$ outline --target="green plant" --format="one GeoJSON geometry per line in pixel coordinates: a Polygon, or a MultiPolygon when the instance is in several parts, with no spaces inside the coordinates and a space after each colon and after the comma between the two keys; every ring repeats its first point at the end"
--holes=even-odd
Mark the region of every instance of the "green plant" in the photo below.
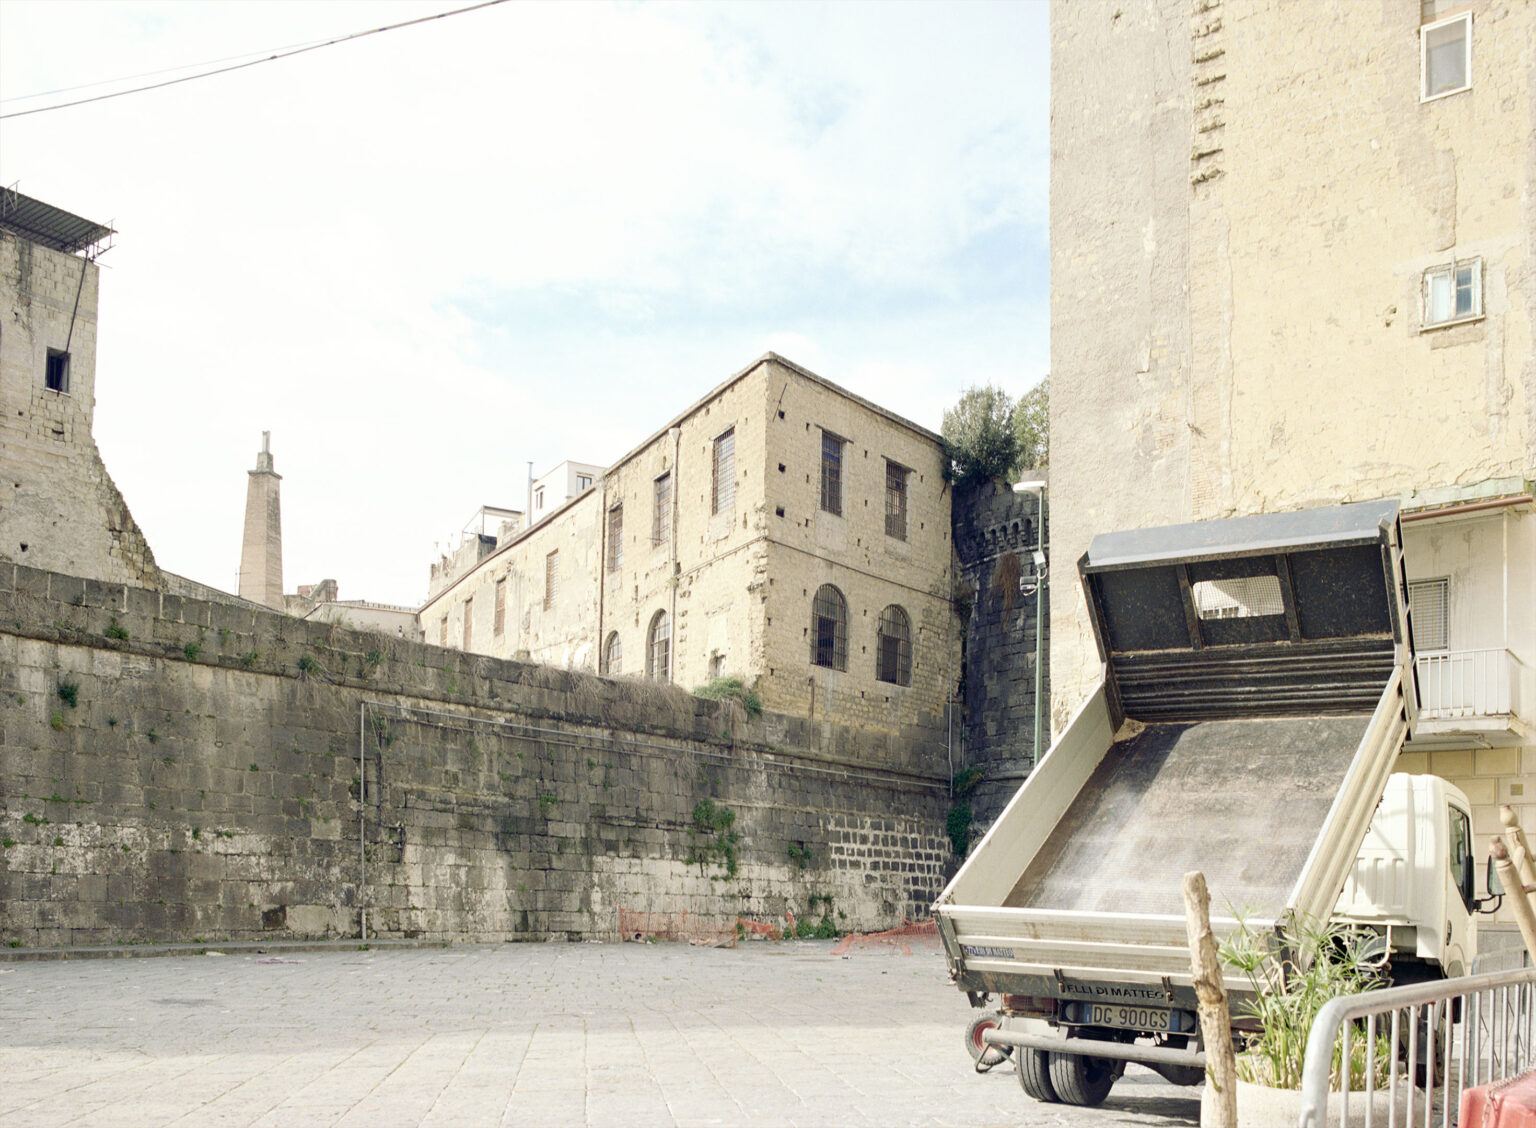
{"type": "Polygon", "coordinates": [[[9,848],[16,845],[16,840],[6,837],[8,838],[0,839],[0,847],[9,848]]]}
{"type": "Polygon", "coordinates": [[[552,811],[559,801],[557,796],[550,792],[545,792],[538,795],[538,804],[541,817],[548,819],[552,811]]]}
{"type": "Polygon", "coordinates": [[[106,629],[105,636],[110,639],[121,640],[128,640],[130,636],[128,632],[120,623],[115,616],[111,618],[109,625],[106,629]]]}
{"type": "Polygon", "coordinates": [[[963,858],[968,854],[973,817],[968,798],[982,778],[982,770],[971,768],[956,772],[951,781],[952,804],[946,815],[946,833],[957,856],[963,858]]]}
{"type": "Polygon", "coordinates": [[[57,690],[59,697],[71,708],[75,708],[77,704],[79,688],[79,682],[60,680],[57,690]]]}
{"type": "Polygon", "coordinates": [[[789,859],[799,868],[804,869],[813,859],[813,851],[807,844],[796,842],[790,842],[787,851],[789,859]]]}
{"type": "Polygon", "coordinates": [[[151,745],[158,743],[159,737],[154,727],[151,727],[148,731],[146,735],[148,741],[151,745]]]}
{"type": "Polygon", "coordinates": [[[50,821],[45,817],[41,817],[29,812],[23,815],[23,822],[35,825],[47,825],[50,821]]]}
{"type": "Polygon", "coordinates": [[[375,669],[381,665],[383,657],[380,651],[376,650],[368,650],[364,656],[364,663],[370,670],[375,669]]]}
{"type": "Polygon", "coordinates": [[[754,692],[746,688],[742,678],[738,676],[718,676],[705,685],[695,687],[692,691],[693,695],[710,700],[734,699],[739,700],[750,717],[760,717],[763,711],[760,697],[754,692]]]}
{"type": "MultiPolygon", "coordinates": [[[[1238,1058],[1238,1077],[1243,1080],[1278,1088],[1299,1089],[1308,1037],[1319,1010],[1332,998],[1374,989],[1385,984],[1375,933],[1304,916],[1286,921],[1273,936],[1255,933],[1239,913],[1239,926],[1220,947],[1220,960],[1246,976],[1254,991],[1243,1009],[1260,1024],[1260,1032],[1248,1037],[1245,1050],[1238,1058]]],[[[1367,1040],[1363,1035],[1353,1040],[1349,1070],[1351,1090],[1364,1088],[1367,1040]]],[[[1376,1087],[1385,1084],[1392,1057],[1390,1034],[1382,1034],[1375,1049],[1376,1087]]],[[[1341,1045],[1334,1045],[1330,1084],[1337,1089],[1343,1076],[1341,1045]]]]}
{"type": "Polygon", "coordinates": [[[249,766],[249,771],[253,772],[257,772],[260,770],[258,764],[253,762],[249,766]]]}
{"type": "Polygon", "coordinates": [[[232,629],[226,626],[218,628],[218,636],[221,648],[226,644],[232,633],[232,629]]]}
{"type": "Polygon", "coordinates": [[[188,661],[195,661],[200,653],[201,647],[196,643],[188,643],[183,649],[183,653],[188,661]]]}
{"type": "Polygon", "coordinates": [[[733,828],[736,814],[729,808],[715,804],[711,799],[703,799],[694,806],[688,834],[691,843],[686,859],[689,864],[698,864],[702,867],[710,862],[723,866],[727,876],[736,876],[739,862],[738,849],[739,835],[733,828]]]}
{"type": "Polygon", "coordinates": [[[319,672],[321,668],[314,658],[308,655],[301,656],[297,664],[301,677],[306,678],[312,673],[319,672]]]}
{"type": "Polygon", "coordinates": [[[64,718],[61,712],[54,712],[50,718],[50,727],[57,731],[63,730],[65,726],[64,718]]]}
{"type": "Polygon", "coordinates": [[[259,658],[259,652],[253,649],[240,657],[241,665],[247,668],[252,667],[259,658]]]}
{"type": "Polygon", "coordinates": [[[1012,423],[1018,443],[1019,468],[1030,470],[1039,469],[1048,466],[1049,416],[1049,374],[1033,388],[1021,396],[1014,409],[1012,423]]]}
{"type": "Polygon", "coordinates": [[[201,829],[198,827],[192,827],[191,836],[194,840],[200,839],[201,835],[201,829]]]}
{"type": "Polygon", "coordinates": [[[109,716],[107,719],[107,723],[109,727],[116,727],[119,719],[114,716],[109,716]]]}
{"type": "Polygon", "coordinates": [[[1019,440],[1013,424],[1014,404],[1005,391],[992,385],[965,389],[955,407],[944,412],[941,425],[946,475],[959,486],[974,486],[993,480],[1009,481],[1019,465],[1019,440]]]}
{"type": "Polygon", "coordinates": [[[53,845],[56,847],[62,847],[64,844],[64,839],[60,836],[56,836],[53,841],[53,845]]]}

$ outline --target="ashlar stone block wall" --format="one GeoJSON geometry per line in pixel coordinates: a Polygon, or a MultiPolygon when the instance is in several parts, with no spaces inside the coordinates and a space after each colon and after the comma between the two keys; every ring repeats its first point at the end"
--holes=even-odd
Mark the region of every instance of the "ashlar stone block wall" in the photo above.
{"type": "Polygon", "coordinates": [[[882,929],[925,914],[952,864],[943,825],[948,783],[942,774],[876,768],[867,735],[840,729],[832,741],[805,719],[769,713],[752,721],[736,705],[702,701],[678,690],[479,656],[249,609],[6,564],[0,583],[0,941],[24,946],[358,936],[366,913],[369,935],[483,940],[734,934],[738,920],[782,928],[786,917],[830,917],[840,929],[882,929]]]}

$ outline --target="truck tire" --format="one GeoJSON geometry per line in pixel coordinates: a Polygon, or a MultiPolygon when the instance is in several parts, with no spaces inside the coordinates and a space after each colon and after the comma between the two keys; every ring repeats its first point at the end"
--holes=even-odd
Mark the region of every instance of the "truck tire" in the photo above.
{"type": "Polygon", "coordinates": [[[972,1018],[966,1030],[966,1047],[973,1061],[984,1071],[1004,1062],[1009,1055],[1009,1048],[989,1045],[982,1041],[982,1034],[987,1030],[1001,1028],[1002,1022],[1000,1013],[993,1011],[985,1011],[979,1013],[972,1018]]]}
{"type": "Polygon", "coordinates": [[[1048,1103],[1056,1103],[1060,1101],[1051,1081],[1047,1052],[1019,1046],[1015,1054],[1020,1085],[1026,1094],[1035,1100],[1048,1103]]]}
{"type": "Polygon", "coordinates": [[[1099,1105],[1108,1096],[1116,1076],[1115,1062],[1105,1059],[1074,1054],[1051,1053],[1049,1057],[1049,1073],[1052,1086],[1060,1101],[1068,1104],[1087,1107],[1099,1105]]]}

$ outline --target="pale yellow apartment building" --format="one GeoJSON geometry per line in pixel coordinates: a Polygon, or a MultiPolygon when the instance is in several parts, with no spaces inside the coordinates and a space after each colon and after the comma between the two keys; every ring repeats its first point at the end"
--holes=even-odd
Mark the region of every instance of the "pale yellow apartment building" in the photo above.
{"type": "MultiPolygon", "coordinates": [[[[1421,707],[1402,767],[1446,775],[1470,795],[1478,835],[1496,832],[1498,802],[1514,804],[1526,827],[1536,827],[1536,368],[1532,337],[1536,314],[1536,3],[1418,0],[1122,0],[1112,3],[1052,3],[1052,530],[1056,560],[1070,568],[1096,532],[1387,497],[1401,499],[1421,707]]],[[[1051,607],[1052,717],[1059,727],[1097,676],[1097,660],[1080,590],[1061,583],[1051,607]]]]}
{"type": "Polygon", "coordinates": [[[933,747],[947,730],[947,705],[959,675],[959,629],[953,598],[950,498],[938,436],[770,352],[719,385],[530,527],[507,521],[498,535],[476,536],[434,568],[430,595],[419,613],[427,642],[621,677],[645,678],[693,688],[722,675],[740,675],[770,710],[842,724],[933,747]]]}

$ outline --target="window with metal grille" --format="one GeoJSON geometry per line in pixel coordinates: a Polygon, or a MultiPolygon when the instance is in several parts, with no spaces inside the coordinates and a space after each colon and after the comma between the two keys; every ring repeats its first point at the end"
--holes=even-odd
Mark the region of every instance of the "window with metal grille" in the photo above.
{"type": "Polygon", "coordinates": [[[473,599],[465,599],[463,606],[462,644],[464,651],[470,651],[472,647],[472,611],[473,599]]]}
{"type": "Polygon", "coordinates": [[[1423,276],[1423,311],[1422,328],[1429,328],[1478,318],[1483,315],[1481,286],[1482,265],[1480,257],[1428,269],[1423,276]]]}
{"type": "Polygon", "coordinates": [[[887,535],[899,539],[905,540],[907,536],[908,482],[909,470],[902,465],[886,460],[886,485],[885,530],[887,535]]]}
{"type": "Polygon", "coordinates": [[[612,508],[608,515],[607,548],[608,571],[617,572],[621,569],[623,554],[623,510],[621,505],[612,508]]]}
{"type": "Polygon", "coordinates": [[[1472,13],[1466,12],[1421,26],[1421,102],[1468,90],[1471,84],[1472,13]]]}
{"type": "Polygon", "coordinates": [[[493,632],[496,637],[500,637],[504,634],[505,624],[505,599],[506,577],[496,579],[494,590],[493,625],[493,632]]]}
{"type": "Polygon", "coordinates": [[[544,607],[547,611],[552,608],[558,595],[559,575],[559,569],[558,550],[547,553],[545,574],[546,582],[544,597],[544,607]]]}
{"type": "Polygon", "coordinates": [[[820,509],[835,515],[842,516],[842,465],[845,440],[823,429],[822,442],[820,509]]]}
{"type": "Polygon", "coordinates": [[[1441,578],[1410,582],[1409,595],[1413,642],[1417,653],[1449,650],[1449,625],[1448,608],[1449,578],[1441,578]]]}
{"type": "Polygon", "coordinates": [[[1245,618],[1284,614],[1284,606],[1278,578],[1273,575],[1254,576],[1195,582],[1192,592],[1197,613],[1202,620],[1225,618],[1245,618]]]}
{"type": "Polygon", "coordinates": [[[734,500],[734,427],[715,438],[713,446],[712,502],[711,512],[716,514],[733,508],[734,500]]]}
{"type": "Polygon", "coordinates": [[[900,605],[889,605],[881,612],[877,627],[877,680],[905,686],[910,684],[911,672],[911,634],[909,617],[900,605]]]}
{"type": "Polygon", "coordinates": [[[647,637],[646,674],[647,678],[658,681],[669,681],[670,659],[670,624],[666,611],[658,611],[652,618],[647,637]]]}
{"type": "Polygon", "coordinates": [[[652,546],[661,546],[669,543],[671,532],[671,510],[672,488],[670,473],[657,477],[654,483],[654,505],[652,529],[652,546]]]}
{"type": "Polygon", "coordinates": [[[622,648],[619,635],[616,631],[610,633],[605,643],[603,653],[603,668],[602,673],[611,677],[619,676],[622,672],[622,648]]]}
{"type": "Polygon", "coordinates": [[[49,390],[64,393],[69,393],[69,353],[60,350],[48,349],[46,358],[45,385],[49,390]]]}
{"type": "Polygon", "coordinates": [[[811,662],[815,665],[841,670],[847,670],[847,605],[844,596],[835,586],[829,584],[820,586],[814,597],[810,628],[811,662]]]}

